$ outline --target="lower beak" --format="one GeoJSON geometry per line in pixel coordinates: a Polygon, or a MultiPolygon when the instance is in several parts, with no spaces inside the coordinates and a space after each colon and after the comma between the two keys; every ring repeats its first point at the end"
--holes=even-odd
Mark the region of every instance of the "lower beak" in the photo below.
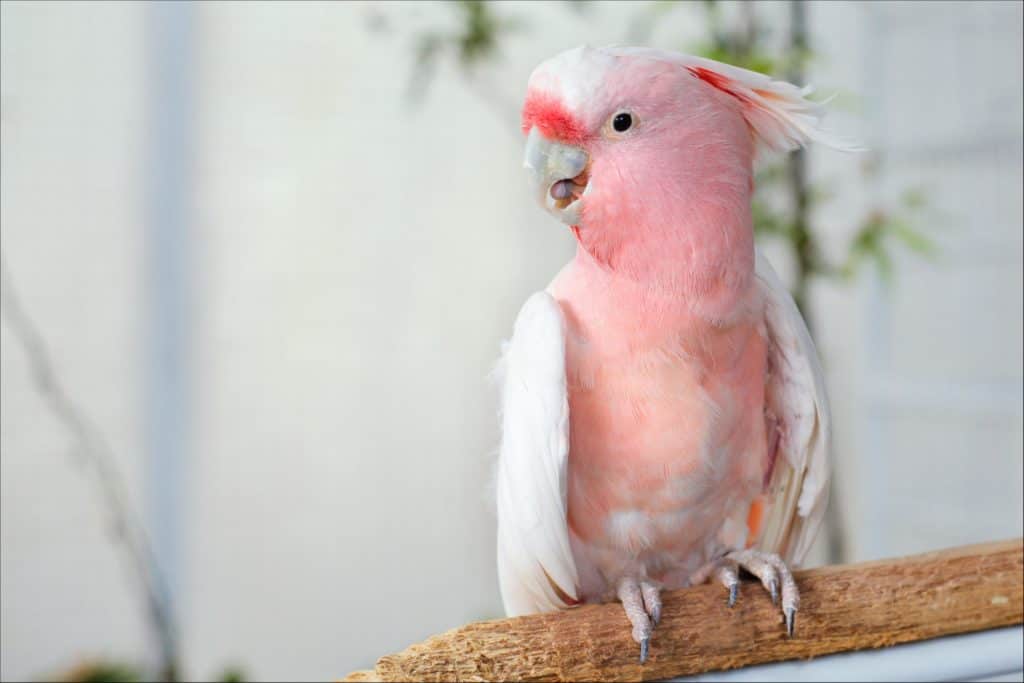
{"type": "Polygon", "coordinates": [[[535,195],[541,206],[568,225],[576,225],[580,222],[581,199],[588,188],[588,171],[589,157],[584,149],[552,141],[542,135],[534,126],[529,132],[526,144],[524,163],[535,195]]]}

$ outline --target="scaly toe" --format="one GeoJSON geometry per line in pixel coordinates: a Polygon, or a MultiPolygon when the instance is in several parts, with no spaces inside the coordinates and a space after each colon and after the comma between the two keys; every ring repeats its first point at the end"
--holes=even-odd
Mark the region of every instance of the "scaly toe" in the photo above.
{"type": "MultiPolygon", "coordinates": [[[[641,586],[635,579],[625,578],[620,581],[618,589],[618,596],[623,606],[626,615],[632,626],[632,638],[641,646],[640,663],[644,663],[647,659],[651,634],[653,626],[649,615],[646,610],[641,586]]],[[[655,604],[661,605],[652,598],[651,603],[652,612],[655,604]]],[[[657,598],[657,591],[652,594],[657,598]]]]}
{"type": "Polygon", "coordinates": [[[727,558],[735,561],[743,568],[758,577],[770,595],[772,602],[780,606],[784,616],[787,633],[790,637],[794,636],[796,613],[800,603],[799,591],[791,571],[779,556],[754,550],[746,550],[730,553],[727,558]]]}
{"type": "Polygon", "coordinates": [[[646,581],[640,581],[640,590],[644,608],[649,616],[652,623],[656,626],[659,622],[661,617],[662,609],[660,594],[660,588],[653,583],[646,581]]]}

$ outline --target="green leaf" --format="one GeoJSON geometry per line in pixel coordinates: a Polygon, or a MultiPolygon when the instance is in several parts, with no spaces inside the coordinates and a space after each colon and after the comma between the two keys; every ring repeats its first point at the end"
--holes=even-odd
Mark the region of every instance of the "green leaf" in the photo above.
{"type": "Polygon", "coordinates": [[[237,665],[226,667],[215,679],[221,683],[243,683],[246,679],[244,669],[237,665]]]}
{"type": "Polygon", "coordinates": [[[780,237],[792,242],[794,237],[794,229],[792,223],[783,216],[771,210],[761,202],[753,201],[751,207],[753,224],[755,235],[780,237]]]}
{"type": "Polygon", "coordinates": [[[787,179],[787,170],[786,165],[782,162],[777,162],[768,165],[762,166],[756,171],[754,180],[755,182],[755,191],[775,184],[787,179]]]}
{"type": "Polygon", "coordinates": [[[918,187],[906,189],[901,198],[903,205],[909,209],[921,209],[925,207],[926,203],[926,197],[923,189],[918,187]]]}
{"type": "Polygon", "coordinates": [[[730,43],[729,39],[724,38],[711,44],[699,44],[691,50],[697,55],[768,75],[773,75],[777,73],[777,61],[768,54],[754,51],[742,52],[730,45],[724,45],[719,43],[730,43]]]}
{"type": "Polygon", "coordinates": [[[811,204],[823,203],[835,197],[836,193],[834,182],[818,182],[820,183],[811,184],[808,190],[809,199],[811,204]]]}
{"type": "Polygon", "coordinates": [[[874,254],[874,260],[882,279],[886,284],[891,283],[893,276],[893,265],[891,257],[885,250],[880,250],[874,254]]]}
{"type": "Polygon", "coordinates": [[[651,4],[651,13],[657,16],[662,16],[667,14],[674,10],[682,4],[678,0],[657,0],[651,4]]]}
{"type": "Polygon", "coordinates": [[[924,256],[932,256],[936,253],[936,248],[933,241],[923,234],[916,230],[905,222],[899,221],[893,223],[890,227],[891,232],[902,241],[905,246],[917,253],[924,256]]]}

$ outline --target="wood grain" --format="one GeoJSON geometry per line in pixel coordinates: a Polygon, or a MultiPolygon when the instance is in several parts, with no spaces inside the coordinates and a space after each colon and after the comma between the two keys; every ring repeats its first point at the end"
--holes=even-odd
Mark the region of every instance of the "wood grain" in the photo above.
{"type": "Polygon", "coordinates": [[[664,594],[663,618],[652,639],[650,660],[641,667],[637,661],[638,648],[630,636],[630,626],[619,604],[588,605],[561,612],[469,624],[435,636],[400,653],[381,657],[373,671],[353,672],[344,681],[570,681],[655,680],[783,660],[804,659],[832,653],[873,648],[1024,623],[1024,539],[1014,539],[877,562],[819,568],[795,572],[802,596],[795,638],[786,637],[782,616],[758,583],[744,581],[736,607],[728,609],[724,587],[708,584],[664,594]]]}

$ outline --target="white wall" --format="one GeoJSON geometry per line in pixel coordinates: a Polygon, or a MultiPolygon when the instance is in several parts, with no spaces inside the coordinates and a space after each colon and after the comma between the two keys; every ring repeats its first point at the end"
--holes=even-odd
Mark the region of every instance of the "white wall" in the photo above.
{"type": "MultiPolygon", "coordinates": [[[[497,434],[494,393],[484,380],[519,307],[573,252],[569,233],[532,205],[521,176],[516,106],[533,65],[565,46],[621,40],[630,6],[599,4],[581,18],[560,4],[512,3],[500,8],[530,21],[475,89],[451,69],[441,69],[419,108],[405,100],[413,27],[451,24],[452,6],[385,5],[388,33],[368,31],[369,4],[197,4],[194,324],[194,431],[188,469],[182,616],[188,672],[202,678],[237,660],[257,678],[334,678],[439,630],[501,613],[493,560],[493,519],[484,491],[497,434]]],[[[816,175],[834,177],[843,192],[821,214],[830,250],[838,251],[866,203],[922,178],[949,217],[939,263],[901,262],[893,288],[821,286],[815,289],[816,312],[835,405],[841,500],[854,558],[896,553],[1021,534],[1021,251],[1020,6],[814,4],[810,8],[813,41],[827,58],[813,69],[816,83],[861,92],[864,112],[836,112],[835,124],[885,151],[878,180],[861,177],[861,159],[816,149],[811,158],[816,175]],[[939,393],[953,397],[939,408],[921,402],[939,393]]],[[[142,202],[145,5],[3,4],[3,250],[23,296],[46,334],[67,383],[106,432],[137,491],[142,489],[142,202]]],[[[91,480],[66,465],[65,440],[30,387],[22,354],[5,323],[2,329],[2,630],[0,678],[20,678],[54,668],[82,652],[138,656],[142,624],[122,566],[106,541],[91,480]]],[[[656,28],[652,41],[677,48],[697,36],[699,6],[656,28]]],[[[761,9],[777,19],[787,8],[776,2],[761,9]]]]}
{"type": "MultiPolygon", "coordinates": [[[[840,408],[838,459],[851,556],[867,559],[1021,534],[1022,524],[1022,260],[1021,5],[1014,3],[821,3],[814,5],[815,41],[825,57],[821,74],[861,93],[863,135],[880,167],[875,178],[844,178],[849,199],[827,209],[821,220],[840,229],[858,199],[891,203],[905,188],[922,187],[932,207],[920,226],[939,246],[934,261],[903,253],[896,260],[896,278],[887,286],[874,278],[865,279],[851,308],[850,290],[820,292],[821,335],[830,361],[832,395],[840,408]]],[[[838,160],[817,149],[813,158],[820,175],[841,177],[838,160]]]]}
{"type": "MultiPolygon", "coordinates": [[[[144,136],[143,6],[5,2],[0,8],[0,225],[3,254],[24,306],[34,318],[71,393],[108,438],[136,506],[141,505],[142,475],[141,349],[142,161],[139,155],[144,136]]],[[[8,294],[5,283],[4,322],[0,329],[0,676],[7,680],[43,675],[84,655],[125,655],[143,650],[145,627],[135,599],[133,574],[111,544],[111,522],[97,496],[93,470],[82,466],[66,427],[57,421],[34,388],[25,356],[6,319],[8,294]]]]}

